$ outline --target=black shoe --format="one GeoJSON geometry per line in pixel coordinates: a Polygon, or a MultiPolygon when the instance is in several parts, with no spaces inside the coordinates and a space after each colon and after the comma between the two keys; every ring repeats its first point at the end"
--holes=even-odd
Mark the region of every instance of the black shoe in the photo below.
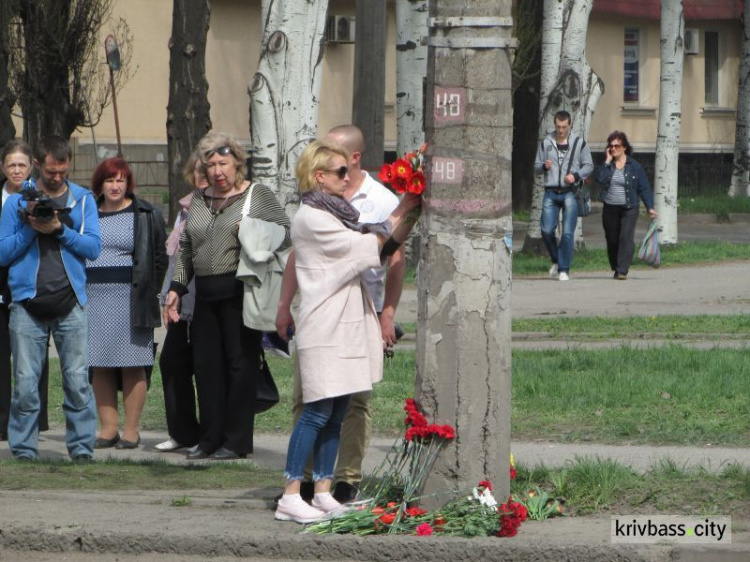
{"type": "Polygon", "coordinates": [[[359,493],[358,487],[343,481],[340,481],[335,484],[332,494],[334,499],[340,503],[343,504],[354,501],[359,493]]]}
{"type": "Polygon", "coordinates": [[[101,449],[114,447],[120,440],[120,436],[118,432],[115,436],[109,439],[99,437],[95,440],[94,449],[101,449]]]}
{"type": "Polygon", "coordinates": [[[206,459],[209,457],[208,453],[199,448],[195,448],[194,450],[190,450],[186,455],[186,460],[201,460],[206,459]]]}
{"type": "Polygon", "coordinates": [[[137,440],[133,441],[122,439],[116,444],[115,448],[119,450],[124,449],[135,449],[139,446],[141,439],[139,434],[137,440]]]}
{"type": "Polygon", "coordinates": [[[91,462],[93,461],[93,456],[89,454],[83,453],[72,457],[72,461],[80,463],[91,462]]]}
{"type": "Polygon", "coordinates": [[[311,503],[314,497],[314,483],[307,481],[302,481],[300,488],[300,495],[302,499],[308,503],[311,503]]]}
{"type": "Polygon", "coordinates": [[[211,460],[234,460],[246,458],[247,454],[240,454],[223,447],[222,447],[207,457],[211,460]]]}
{"type": "MultiPolygon", "coordinates": [[[[300,488],[300,495],[303,500],[310,504],[314,497],[314,483],[309,481],[302,481],[300,488]]],[[[277,495],[273,500],[276,505],[283,496],[283,491],[282,494],[277,495]]]]}

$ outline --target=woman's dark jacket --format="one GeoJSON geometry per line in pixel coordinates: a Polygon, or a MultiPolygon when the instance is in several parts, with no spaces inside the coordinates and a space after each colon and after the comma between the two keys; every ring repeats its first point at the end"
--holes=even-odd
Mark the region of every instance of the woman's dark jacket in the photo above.
{"type": "MultiPolygon", "coordinates": [[[[162,213],[148,202],[132,196],[134,213],[136,213],[134,227],[134,245],[131,287],[131,322],[134,327],[153,328],[161,326],[161,315],[159,295],[168,264],[168,257],[166,253],[166,231],[162,213]]],[[[101,196],[98,203],[102,202],[101,196]]]]}
{"type": "MultiPolygon", "coordinates": [[[[640,164],[628,155],[623,170],[625,180],[626,202],[626,208],[638,207],[638,197],[642,200],[647,209],[650,210],[654,208],[653,194],[650,184],[644,171],[640,164]]],[[[595,179],[603,188],[599,195],[601,201],[606,191],[610,187],[611,180],[616,168],[613,160],[611,163],[600,166],[596,173],[595,179]]]]}

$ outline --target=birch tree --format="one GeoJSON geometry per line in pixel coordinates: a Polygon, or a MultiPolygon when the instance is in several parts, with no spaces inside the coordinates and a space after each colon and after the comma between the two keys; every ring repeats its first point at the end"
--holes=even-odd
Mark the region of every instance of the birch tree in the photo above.
{"type": "Polygon", "coordinates": [[[191,187],[185,180],[182,173],[185,162],[201,138],[211,129],[210,106],[208,99],[208,84],[206,79],[205,56],[210,17],[210,5],[208,0],[173,0],[172,33],[169,44],[170,54],[169,98],[167,110],[167,132],[169,167],[170,211],[170,222],[174,221],[179,208],[179,199],[190,191],[191,187]]]}
{"type": "Polygon", "coordinates": [[[750,0],[744,0],[742,20],[743,38],[739,78],[735,143],[733,166],[733,170],[729,192],[729,196],[750,196],[750,0]]]}
{"type": "MultiPolygon", "coordinates": [[[[593,0],[545,0],[542,45],[542,60],[540,98],[539,143],[554,129],[554,114],[560,110],[567,110],[572,116],[572,131],[586,139],[599,100],[604,91],[604,83],[596,74],[585,59],[585,49],[589,15],[593,6],[593,0]]],[[[522,251],[540,252],[542,247],[540,223],[544,192],[541,176],[537,176],[535,183],[528,228],[522,251]]],[[[576,231],[577,246],[582,245],[580,218],[576,231]]]]}
{"type": "Polygon", "coordinates": [[[441,454],[426,485],[425,493],[468,488],[485,477],[496,483],[497,497],[509,496],[510,414],[510,317],[512,212],[511,203],[512,75],[511,0],[431,0],[426,103],[427,173],[429,185],[422,211],[420,272],[418,290],[417,397],[424,410],[438,423],[451,423],[456,429],[458,439],[441,454]]]}
{"type": "Polygon", "coordinates": [[[404,0],[396,2],[396,79],[397,153],[401,155],[418,147],[424,142],[423,117],[423,80],[427,73],[427,45],[422,41],[426,39],[428,9],[427,0],[404,0]]]}
{"type": "Polygon", "coordinates": [[[678,240],[677,222],[678,166],[681,119],[681,101],[684,47],[684,17],[682,0],[661,0],[660,81],[660,94],[658,128],[655,158],[655,178],[654,193],[655,207],[660,217],[660,244],[676,244],[678,240]]]}
{"type": "Polygon", "coordinates": [[[250,99],[250,128],[252,139],[252,179],[269,185],[288,212],[293,212],[299,203],[294,170],[301,152],[316,136],[318,121],[323,44],[328,0],[264,0],[262,11],[266,16],[258,68],[248,87],[250,99]]]}

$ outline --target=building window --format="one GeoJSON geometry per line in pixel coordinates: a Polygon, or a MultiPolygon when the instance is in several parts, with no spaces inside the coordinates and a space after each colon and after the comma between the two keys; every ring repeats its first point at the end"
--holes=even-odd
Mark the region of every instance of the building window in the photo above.
{"type": "Polygon", "coordinates": [[[623,100],[626,102],[639,102],[639,68],[640,34],[638,29],[625,29],[624,34],[624,81],[623,100]]]}
{"type": "Polygon", "coordinates": [[[705,31],[705,103],[710,104],[719,104],[719,70],[720,66],[719,55],[719,33],[715,31],[705,31]]]}

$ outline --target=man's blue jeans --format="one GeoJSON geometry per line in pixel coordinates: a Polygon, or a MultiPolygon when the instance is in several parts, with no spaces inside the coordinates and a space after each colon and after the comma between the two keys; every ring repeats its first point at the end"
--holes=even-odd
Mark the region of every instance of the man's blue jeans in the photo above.
{"type": "Polygon", "coordinates": [[[28,313],[24,307],[17,303],[10,303],[10,332],[14,377],[14,390],[11,407],[8,435],[10,449],[16,458],[37,458],[38,422],[40,403],[38,384],[45,358],[49,332],[53,336],[60,360],[64,395],[63,408],[66,419],[66,442],[69,455],[73,458],[83,455],[93,455],[96,427],[96,408],[94,396],[88,378],[88,308],[77,305],[66,316],[50,320],[40,320],[28,313]]]}
{"type": "Polygon", "coordinates": [[[285,473],[285,477],[289,480],[303,480],[304,470],[311,453],[314,454],[313,475],[313,481],[332,479],[339,445],[341,426],[346,413],[350,395],[346,395],[304,404],[304,409],[293,431],[289,442],[285,473]]]}
{"type": "Polygon", "coordinates": [[[544,196],[541,223],[542,239],[553,263],[558,264],[558,272],[569,272],[573,255],[574,235],[578,214],[576,198],[574,192],[569,192],[558,194],[546,189],[544,196]],[[562,237],[558,244],[556,233],[560,208],[563,212],[562,231],[562,237]]]}

